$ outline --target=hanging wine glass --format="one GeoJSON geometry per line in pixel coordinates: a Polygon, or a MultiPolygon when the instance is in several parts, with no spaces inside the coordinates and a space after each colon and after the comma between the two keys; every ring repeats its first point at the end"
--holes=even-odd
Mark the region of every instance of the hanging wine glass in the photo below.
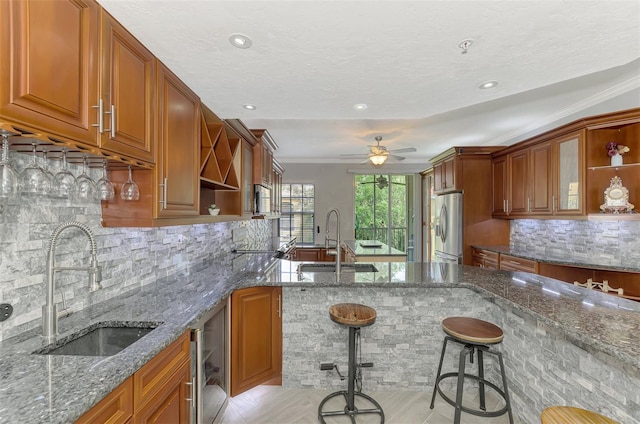
{"type": "Polygon", "coordinates": [[[32,159],[30,164],[19,174],[18,185],[20,193],[24,195],[45,195],[49,193],[51,186],[51,182],[43,170],[39,165],[37,159],[37,142],[32,142],[32,159]]]}
{"type": "Polygon", "coordinates": [[[46,147],[42,148],[43,154],[43,159],[42,163],[43,165],[41,167],[49,182],[50,189],[48,194],[51,194],[51,191],[53,191],[53,187],[54,175],[49,169],[48,162],[48,152],[46,147]]]}
{"type": "Polygon", "coordinates": [[[97,191],[95,182],[91,179],[87,173],[87,158],[85,154],[83,157],[83,163],[82,174],[77,177],[76,182],[75,197],[80,201],[89,201],[96,200],[96,195],[97,191]]]}
{"type": "Polygon", "coordinates": [[[76,180],[74,175],[68,170],[67,163],[66,149],[63,149],[62,156],[62,169],[54,176],[52,196],[60,198],[68,198],[72,197],[76,187],[76,180]]]}
{"type": "Polygon", "coordinates": [[[9,135],[5,134],[2,134],[3,141],[2,146],[2,156],[0,160],[0,198],[10,198],[15,196],[18,190],[18,175],[17,173],[10,163],[9,158],[9,140],[8,142],[9,135]]]}
{"type": "Polygon", "coordinates": [[[121,199],[129,201],[139,200],[140,193],[137,184],[133,181],[132,176],[132,168],[130,165],[128,168],[129,172],[129,176],[127,181],[121,185],[121,191],[120,195],[121,199]]]}
{"type": "Polygon", "coordinates": [[[108,201],[113,200],[115,196],[115,189],[113,183],[109,179],[107,173],[107,161],[104,159],[102,171],[103,169],[102,177],[97,181],[96,186],[98,196],[101,200],[108,201]]]}

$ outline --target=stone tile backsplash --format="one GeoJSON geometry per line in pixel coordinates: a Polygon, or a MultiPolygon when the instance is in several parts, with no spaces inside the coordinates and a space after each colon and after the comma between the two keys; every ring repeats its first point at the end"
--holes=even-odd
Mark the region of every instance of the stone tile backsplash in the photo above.
{"type": "Polygon", "coordinates": [[[559,220],[511,220],[510,243],[512,247],[531,252],[561,256],[569,251],[573,257],[587,260],[594,257],[605,258],[615,265],[621,265],[640,262],[640,221],[605,221],[559,220]]]}
{"type": "MultiPolygon", "coordinates": [[[[90,227],[97,241],[98,259],[103,269],[102,289],[90,293],[87,273],[71,271],[57,272],[55,300],[60,310],[63,296],[66,307],[76,311],[111,298],[132,289],[195,266],[205,261],[222,261],[232,248],[242,245],[257,249],[271,249],[272,220],[252,220],[154,228],[105,228],[101,226],[101,205],[97,202],[81,204],[67,200],[21,196],[0,202],[0,303],[10,303],[14,309],[13,316],[0,324],[0,341],[41,325],[41,308],[45,302],[46,258],[51,233],[59,224],[70,221],[82,222],[90,227]],[[248,228],[246,240],[232,244],[232,230],[242,227],[248,228]]],[[[56,249],[56,264],[64,266],[84,266],[89,263],[90,249],[88,238],[78,229],[67,229],[62,233],[56,249]]],[[[14,167],[19,171],[27,165],[28,156],[11,152],[14,167]]],[[[100,170],[91,170],[91,177],[96,180],[102,175],[100,170]]],[[[82,173],[80,167],[71,164],[70,168],[75,175],[82,173]]],[[[53,163],[52,172],[56,172],[60,164],[53,163]]]]}

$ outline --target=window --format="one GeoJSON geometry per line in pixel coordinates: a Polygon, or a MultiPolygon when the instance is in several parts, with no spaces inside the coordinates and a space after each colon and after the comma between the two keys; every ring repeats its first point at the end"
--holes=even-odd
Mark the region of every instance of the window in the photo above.
{"type": "Polygon", "coordinates": [[[283,183],[282,188],[282,215],[280,219],[280,236],[287,238],[297,237],[297,244],[302,245],[314,245],[314,230],[315,190],[313,184],[307,184],[295,183],[289,184],[283,183]]]}
{"type": "Polygon", "coordinates": [[[410,255],[413,249],[411,245],[413,238],[411,213],[413,200],[412,195],[413,175],[355,175],[354,201],[355,209],[355,240],[377,240],[410,255]]]}

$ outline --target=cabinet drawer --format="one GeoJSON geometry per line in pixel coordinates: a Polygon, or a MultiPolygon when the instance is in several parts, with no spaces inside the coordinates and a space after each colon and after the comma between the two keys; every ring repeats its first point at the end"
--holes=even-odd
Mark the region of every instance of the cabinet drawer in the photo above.
{"type": "Polygon", "coordinates": [[[472,254],[473,256],[478,258],[479,259],[493,261],[497,263],[499,259],[499,255],[498,253],[482,249],[474,248],[472,250],[472,254]]]}
{"type": "Polygon", "coordinates": [[[500,254],[500,269],[502,270],[521,271],[533,273],[538,273],[538,262],[516,257],[504,254],[500,254]]]}
{"type": "Polygon", "coordinates": [[[163,388],[164,384],[186,361],[190,360],[190,335],[188,330],[181,337],[166,348],[134,374],[134,402],[136,409],[141,407],[145,403],[151,399],[163,388]]]}
{"type": "Polygon", "coordinates": [[[75,424],[85,424],[98,423],[119,424],[128,423],[133,413],[133,400],[132,396],[133,388],[132,377],[128,379],[77,420],[75,424]]]}

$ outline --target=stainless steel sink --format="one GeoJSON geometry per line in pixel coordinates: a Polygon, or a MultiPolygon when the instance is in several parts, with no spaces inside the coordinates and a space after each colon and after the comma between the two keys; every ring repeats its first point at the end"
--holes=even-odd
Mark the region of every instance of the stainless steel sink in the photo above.
{"type": "MultiPolygon", "coordinates": [[[[311,272],[335,272],[335,263],[304,263],[298,265],[298,273],[311,272]]],[[[373,264],[359,263],[353,264],[341,264],[341,272],[378,272],[378,270],[373,264]]]]}
{"type": "Polygon", "coordinates": [[[34,354],[57,355],[94,356],[110,356],[115,355],[141,338],[150,332],[160,324],[156,323],[137,323],[133,325],[130,324],[121,326],[113,323],[98,323],[67,337],[33,352],[34,354]]]}

